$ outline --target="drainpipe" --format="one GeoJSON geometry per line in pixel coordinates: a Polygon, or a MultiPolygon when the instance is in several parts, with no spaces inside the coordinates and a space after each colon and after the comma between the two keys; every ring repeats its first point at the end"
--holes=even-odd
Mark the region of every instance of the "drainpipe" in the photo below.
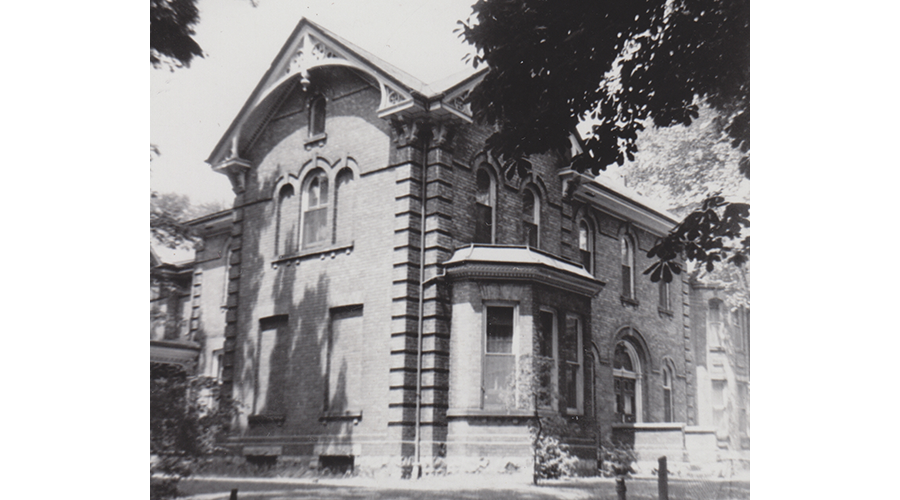
{"type": "Polygon", "coordinates": [[[422,470],[421,461],[421,411],[422,389],[422,371],[424,320],[424,298],[425,278],[424,273],[425,261],[426,208],[427,188],[428,144],[430,137],[430,129],[423,124],[420,134],[422,142],[422,167],[421,200],[420,252],[418,299],[418,322],[416,390],[415,433],[414,452],[415,458],[414,477],[417,479],[421,477],[422,470]]]}

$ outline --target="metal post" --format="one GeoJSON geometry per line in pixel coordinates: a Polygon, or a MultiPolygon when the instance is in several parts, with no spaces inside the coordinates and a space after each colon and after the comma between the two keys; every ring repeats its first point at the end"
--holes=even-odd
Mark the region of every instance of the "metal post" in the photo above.
{"type": "Polygon", "coordinates": [[[230,500],[238,500],[238,489],[236,488],[234,489],[232,489],[230,495],[230,500]]]}
{"type": "Polygon", "coordinates": [[[666,456],[658,457],[658,490],[659,500],[668,500],[668,483],[667,460],[666,456]]]}
{"type": "Polygon", "coordinates": [[[626,494],[625,475],[616,475],[616,491],[618,496],[618,500],[626,500],[626,494]]]}

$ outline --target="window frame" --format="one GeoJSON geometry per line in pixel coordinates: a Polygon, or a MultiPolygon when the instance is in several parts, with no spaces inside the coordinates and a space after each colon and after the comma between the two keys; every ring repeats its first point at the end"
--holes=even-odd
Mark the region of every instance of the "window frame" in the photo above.
{"type": "Polygon", "coordinates": [[[285,222],[293,218],[299,223],[299,218],[296,210],[300,205],[297,201],[297,197],[301,195],[292,182],[285,182],[276,190],[276,197],[277,203],[276,212],[276,257],[279,258],[294,254],[299,250],[299,235],[295,234],[290,246],[287,243],[287,235],[285,226],[285,222]],[[291,188],[292,194],[287,197],[283,194],[287,188],[291,188]]]}
{"type": "Polygon", "coordinates": [[[626,232],[620,236],[620,253],[622,297],[632,300],[636,300],[636,282],[634,268],[635,270],[635,248],[634,239],[626,232]],[[626,287],[626,279],[627,281],[627,290],[626,287]]]}
{"type": "Polygon", "coordinates": [[[333,197],[331,192],[332,186],[328,173],[325,169],[318,167],[308,173],[304,179],[302,185],[300,209],[301,210],[300,227],[300,249],[303,250],[320,247],[329,244],[333,237],[328,234],[328,230],[331,225],[330,223],[332,216],[329,204],[333,197]],[[307,234],[308,214],[314,210],[324,212],[324,219],[321,231],[324,233],[321,238],[307,243],[307,234]],[[309,207],[310,197],[309,192],[315,180],[320,180],[320,185],[318,199],[319,203],[313,208],[309,207]],[[323,178],[325,185],[323,190],[321,186],[323,178]],[[324,193],[325,203],[321,202],[324,193]]]}
{"type": "Polygon", "coordinates": [[[574,318],[577,323],[575,334],[576,340],[576,359],[574,363],[568,360],[563,360],[561,355],[559,356],[558,363],[574,364],[576,368],[575,373],[575,380],[576,384],[575,393],[576,397],[575,406],[570,406],[570,402],[567,393],[566,398],[566,406],[565,410],[568,415],[584,415],[584,364],[583,353],[584,347],[583,343],[584,323],[582,315],[571,312],[567,312],[562,316],[565,318],[567,327],[569,318],[574,318]]]}
{"type": "Polygon", "coordinates": [[[326,135],[327,105],[327,101],[323,95],[315,95],[308,100],[308,139],[316,139],[326,135]]]}
{"type": "Polygon", "coordinates": [[[354,210],[353,203],[355,198],[352,191],[355,186],[356,175],[352,168],[348,167],[343,167],[338,170],[335,176],[334,183],[334,189],[332,207],[330,211],[332,215],[330,227],[332,233],[331,240],[332,244],[344,243],[344,240],[349,241],[353,239],[353,222],[354,210]],[[342,198],[350,201],[341,202],[341,182],[344,178],[348,179],[344,185],[346,190],[352,190],[349,193],[345,191],[342,198]],[[338,211],[342,208],[352,213],[344,214],[338,211]],[[348,224],[346,228],[339,228],[339,224],[348,224]],[[343,234],[344,238],[338,238],[339,233],[343,234]]]}
{"type": "MultiPolygon", "coordinates": [[[[615,378],[633,380],[635,385],[634,394],[635,401],[633,407],[634,423],[643,423],[643,406],[642,401],[643,397],[642,382],[643,384],[642,367],[640,356],[633,344],[629,340],[622,339],[615,344],[613,362],[614,394],[619,396],[615,389],[615,378]],[[633,371],[629,371],[624,369],[615,368],[615,352],[620,344],[623,346],[630,359],[632,365],[633,371]]],[[[626,415],[619,412],[617,407],[615,411],[616,418],[620,420],[620,415],[626,415]]]]}
{"type": "Polygon", "coordinates": [[[663,421],[668,423],[675,422],[674,386],[674,372],[669,366],[665,365],[662,369],[662,381],[663,403],[663,421]]]}
{"type": "Polygon", "coordinates": [[[724,302],[717,298],[712,298],[707,301],[706,320],[706,337],[707,345],[709,350],[721,350],[724,346],[723,337],[724,333],[724,323],[723,316],[724,302]],[[714,309],[716,312],[715,318],[713,314],[714,309]]]}
{"type": "Polygon", "coordinates": [[[474,204],[476,207],[480,205],[490,208],[490,235],[489,242],[477,241],[479,233],[477,225],[481,222],[478,217],[478,209],[475,210],[475,230],[473,242],[477,244],[496,244],[496,216],[497,194],[497,182],[492,170],[484,163],[475,168],[475,195],[474,204]],[[478,176],[483,171],[489,181],[488,190],[488,199],[489,205],[485,205],[479,201],[479,183],[478,176]]]}
{"type": "Polygon", "coordinates": [[[589,274],[594,275],[594,269],[595,265],[594,260],[594,240],[595,242],[593,224],[585,217],[580,217],[577,222],[578,234],[578,242],[579,256],[583,267],[586,259],[589,265],[586,270],[589,274]],[[586,248],[582,248],[581,233],[582,224],[584,226],[586,235],[585,240],[586,240],[585,244],[586,248]],[[587,256],[584,255],[586,252],[587,256]]]}
{"type": "Polygon", "coordinates": [[[527,185],[523,191],[522,235],[523,244],[532,248],[540,249],[541,239],[541,219],[542,203],[539,191],[532,185],[527,185]],[[525,212],[526,205],[525,198],[530,193],[532,201],[531,214],[525,212]],[[531,244],[531,232],[532,226],[534,231],[534,245],[531,244]],[[527,221],[530,215],[531,222],[527,221]]]}
{"type": "Polygon", "coordinates": [[[517,378],[519,363],[519,332],[520,328],[519,321],[519,303],[504,301],[484,301],[482,305],[481,348],[481,363],[482,367],[481,380],[481,396],[480,401],[482,410],[507,410],[514,409],[518,406],[519,394],[519,386],[517,378]],[[488,396],[487,379],[488,356],[509,356],[513,358],[512,367],[513,382],[512,395],[512,408],[501,405],[486,404],[488,396]],[[488,353],[488,312],[489,308],[506,308],[512,310],[512,339],[511,352],[507,354],[503,353],[488,353]]]}
{"type": "Polygon", "coordinates": [[[538,356],[542,361],[550,360],[550,384],[549,391],[550,405],[539,405],[538,409],[551,409],[558,412],[559,406],[559,396],[558,392],[559,382],[559,322],[559,317],[556,310],[542,305],[539,309],[538,319],[541,328],[538,335],[543,335],[543,324],[541,315],[545,313],[550,314],[552,318],[551,349],[551,357],[543,356],[539,351],[538,356]]]}

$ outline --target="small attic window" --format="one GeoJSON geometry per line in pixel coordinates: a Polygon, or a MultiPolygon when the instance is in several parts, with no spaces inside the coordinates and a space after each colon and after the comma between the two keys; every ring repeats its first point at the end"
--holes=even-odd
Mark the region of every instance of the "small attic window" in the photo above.
{"type": "Polygon", "coordinates": [[[308,132],[310,138],[326,134],[325,133],[326,103],[324,96],[316,96],[310,100],[309,107],[309,117],[308,132]]]}

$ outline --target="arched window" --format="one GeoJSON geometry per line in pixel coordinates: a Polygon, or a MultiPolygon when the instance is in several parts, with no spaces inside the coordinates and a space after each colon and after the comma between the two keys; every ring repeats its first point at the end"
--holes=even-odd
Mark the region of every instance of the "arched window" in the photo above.
{"type": "Polygon", "coordinates": [[[615,350],[613,362],[614,389],[616,400],[616,420],[625,423],[642,422],[642,404],[641,385],[642,381],[640,359],[633,345],[624,340],[617,343],[615,350]]]}
{"type": "Polygon", "coordinates": [[[634,248],[632,240],[627,234],[623,234],[620,238],[620,253],[622,280],[622,296],[634,300],[634,248]]]}
{"type": "Polygon", "coordinates": [[[333,221],[334,231],[334,243],[346,243],[351,241],[352,237],[352,228],[355,215],[353,212],[355,197],[352,192],[353,188],[353,171],[349,168],[345,168],[338,173],[335,183],[335,205],[333,221]]]}
{"type": "Polygon", "coordinates": [[[293,185],[289,184],[285,184],[279,191],[278,196],[278,204],[276,252],[277,256],[284,256],[294,254],[297,250],[297,241],[298,237],[297,230],[298,206],[293,185]]]}
{"type": "Polygon", "coordinates": [[[591,227],[587,221],[583,219],[578,222],[578,244],[581,263],[588,272],[593,274],[593,232],[591,227]]]}
{"type": "Polygon", "coordinates": [[[565,403],[565,408],[569,414],[579,414],[583,413],[584,397],[583,367],[584,363],[583,356],[582,326],[581,317],[573,314],[566,314],[564,328],[560,335],[559,342],[559,373],[560,393],[565,403]]]}
{"type": "Polygon", "coordinates": [[[495,184],[493,178],[486,168],[478,168],[476,176],[475,219],[476,225],[474,243],[484,243],[489,244],[494,243],[494,218],[495,192],[495,184]]]}
{"type": "Polygon", "coordinates": [[[323,171],[317,170],[308,177],[304,189],[303,204],[303,247],[305,248],[317,245],[328,241],[327,227],[328,189],[328,178],[323,171]]]}
{"type": "Polygon", "coordinates": [[[313,137],[321,135],[325,133],[326,103],[325,98],[321,96],[317,96],[312,98],[309,104],[308,129],[308,133],[309,137],[313,137]]]}
{"type": "Polygon", "coordinates": [[[673,378],[671,369],[667,366],[665,366],[662,371],[663,381],[663,396],[664,418],[664,422],[674,422],[674,401],[673,378]]]}
{"type": "Polygon", "coordinates": [[[707,341],[709,349],[720,348],[722,345],[723,322],[722,315],[722,301],[717,299],[712,299],[708,301],[707,322],[707,341]]]}
{"type": "Polygon", "coordinates": [[[523,200],[523,204],[522,237],[523,243],[531,247],[538,248],[539,246],[541,202],[539,197],[531,187],[525,189],[523,200]]]}

